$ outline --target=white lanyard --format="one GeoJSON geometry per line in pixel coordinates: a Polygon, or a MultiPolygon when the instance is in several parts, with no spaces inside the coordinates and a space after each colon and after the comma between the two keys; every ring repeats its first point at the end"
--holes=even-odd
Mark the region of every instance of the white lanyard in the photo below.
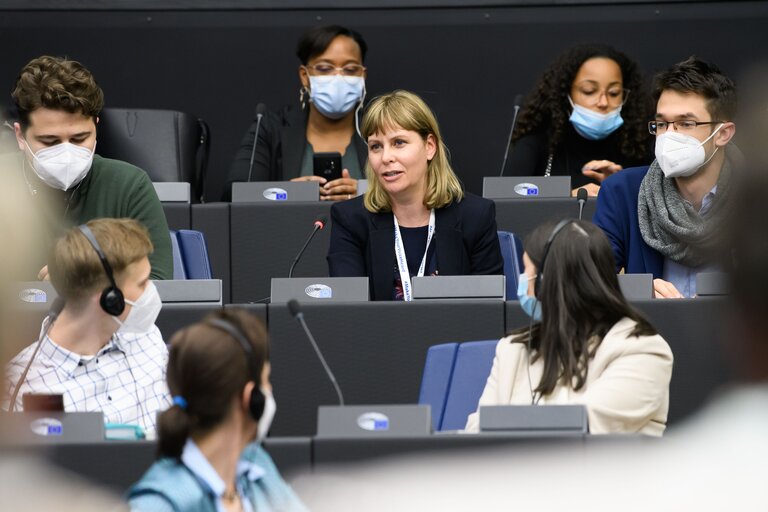
{"type": "MultiPolygon", "coordinates": [[[[411,301],[412,297],[411,280],[407,261],[397,218],[393,215],[394,220],[395,254],[403,290],[404,301],[411,301]]],[[[426,247],[417,275],[419,277],[424,275],[426,263],[427,255],[431,241],[433,237],[435,229],[435,217],[434,208],[430,212],[426,247]]]]}

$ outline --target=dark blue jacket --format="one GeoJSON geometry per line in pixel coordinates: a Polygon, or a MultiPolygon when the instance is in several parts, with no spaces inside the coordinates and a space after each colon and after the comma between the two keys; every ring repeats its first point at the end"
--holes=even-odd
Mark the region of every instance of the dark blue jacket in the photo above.
{"type": "Polygon", "coordinates": [[[656,278],[662,278],[664,259],[663,255],[646,244],[641,235],[638,218],[638,196],[641,183],[648,170],[648,166],[626,169],[614,174],[603,181],[598,197],[596,212],[592,221],[605,232],[612,246],[615,255],[617,271],[624,268],[625,273],[651,273],[656,278]]]}
{"type": "MultiPolygon", "coordinates": [[[[393,300],[395,258],[394,247],[394,225],[392,212],[370,213],[363,205],[363,195],[351,200],[334,203],[331,209],[332,229],[328,256],[329,272],[331,277],[346,277],[369,276],[371,300],[393,300]]],[[[467,193],[462,201],[453,203],[435,211],[435,232],[434,239],[438,275],[468,275],[503,274],[503,261],[500,250],[495,219],[495,205],[492,201],[467,193]]]]}

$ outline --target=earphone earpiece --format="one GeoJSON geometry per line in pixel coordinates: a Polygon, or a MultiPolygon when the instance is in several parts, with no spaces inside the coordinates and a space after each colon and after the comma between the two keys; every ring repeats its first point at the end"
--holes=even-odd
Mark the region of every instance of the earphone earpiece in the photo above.
{"type": "Polygon", "coordinates": [[[259,387],[254,387],[251,394],[250,402],[249,406],[251,415],[256,421],[260,420],[264,412],[265,407],[266,403],[266,398],[264,394],[259,387]]]}
{"type": "Polygon", "coordinates": [[[122,291],[118,288],[110,286],[103,290],[100,299],[100,305],[105,312],[113,316],[119,316],[124,312],[126,303],[122,291]]]}

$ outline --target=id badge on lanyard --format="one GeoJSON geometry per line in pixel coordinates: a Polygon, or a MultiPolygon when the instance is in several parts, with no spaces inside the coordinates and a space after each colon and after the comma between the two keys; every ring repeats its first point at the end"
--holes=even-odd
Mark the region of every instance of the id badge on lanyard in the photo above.
{"type": "MultiPolygon", "coordinates": [[[[413,301],[412,290],[412,284],[407,261],[397,218],[393,214],[394,222],[395,254],[403,290],[404,301],[413,301]]],[[[431,241],[433,237],[435,229],[435,217],[434,208],[430,212],[426,246],[417,275],[419,277],[424,275],[426,263],[427,255],[431,241]]]]}

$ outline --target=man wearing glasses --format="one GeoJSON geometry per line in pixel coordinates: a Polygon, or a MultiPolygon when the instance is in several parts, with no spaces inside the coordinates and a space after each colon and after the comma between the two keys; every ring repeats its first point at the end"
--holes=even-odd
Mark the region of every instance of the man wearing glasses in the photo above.
{"type": "Polygon", "coordinates": [[[617,267],[628,273],[651,273],[654,277],[654,295],[658,298],[695,297],[696,275],[701,272],[717,270],[710,265],[709,258],[732,186],[734,170],[740,159],[738,148],[729,144],[735,133],[736,93],[734,83],[715,66],[692,57],[657,75],[653,93],[657,103],[655,119],[649,122],[649,131],[656,138],[655,151],[656,158],[648,168],[627,169],[608,178],[603,182],[593,222],[604,230],[613,246],[617,267]]]}

